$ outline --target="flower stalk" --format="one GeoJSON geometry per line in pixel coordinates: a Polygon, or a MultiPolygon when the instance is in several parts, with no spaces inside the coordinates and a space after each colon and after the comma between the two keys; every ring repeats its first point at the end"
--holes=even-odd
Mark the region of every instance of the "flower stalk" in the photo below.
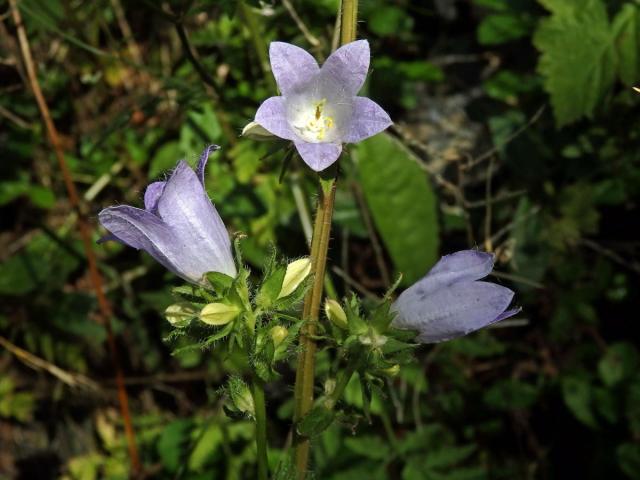
{"type": "MultiPolygon", "coordinates": [[[[316,343],[314,339],[316,332],[323,291],[323,283],[325,274],[335,196],[337,177],[337,169],[332,169],[328,179],[320,179],[320,196],[318,202],[311,247],[312,274],[314,274],[313,285],[305,300],[303,310],[303,320],[306,324],[301,331],[300,341],[301,349],[298,358],[298,365],[296,374],[294,422],[299,422],[309,411],[313,404],[313,391],[315,376],[315,363],[316,343]]],[[[340,9],[341,45],[355,41],[357,21],[357,0],[342,0],[340,9]]],[[[297,435],[294,442],[295,450],[295,465],[298,480],[304,480],[307,472],[310,452],[310,438],[297,435]]]]}
{"type": "Polygon", "coordinates": [[[252,385],[252,393],[255,411],[256,433],[257,458],[258,472],[258,480],[268,480],[268,467],[267,444],[266,419],[266,410],[264,388],[264,383],[254,374],[252,385]]]}

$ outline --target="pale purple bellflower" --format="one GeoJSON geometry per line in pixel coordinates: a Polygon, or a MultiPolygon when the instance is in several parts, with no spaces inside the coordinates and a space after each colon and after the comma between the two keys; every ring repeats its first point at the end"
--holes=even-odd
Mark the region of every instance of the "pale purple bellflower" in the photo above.
{"type": "Polygon", "coordinates": [[[203,150],[195,171],[184,161],[180,161],[168,180],[151,183],[147,188],[144,195],[145,210],[125,205],[106,208],[99,213],[99,222],[111,233],[99,241],[114,240],[137,249],[145,251],[170,271],[192,283],[204,283],[203,274],[213,271],[236,277],[236,271],[228,233],[220,217],[207,194],[204,185],[204,173],[209,154],[220,147],[212,145],[203,150]]]}
{"type": "Polygon", "coordinates": [[[471,250],[464,250],[445,256],[420,280],[404,291],[394,303],[392,309],[397,315],[393,322],[394,327],[415,330],[419,332],[417,340],[422,343],[434,343],[454,339],[519,313],[519,308],[507,310],[514,295],[514,291],[499,285],[478,280],[490,274],[494,265],[494,258],[492,254],[471,250]]]}
{"type": "Polygon", "coordinates": [[[356,96],[366,79],[370,61],[369,43],[365,40],[360,40],[345,45],[333,52],[320,68],[311,55],[299,47],[284,42],[271,42],[269,51],[271,67],[279,89],[282,96],[272,97],[263,102],[256,113],[255,121],[275,136],[292,141],[303,160],[315,171],[322,171],[336,161],[340,155],[343,143],[355,143],[381,132],[392,124],[389,115],[376,103],[368,98],[356,96]]]}

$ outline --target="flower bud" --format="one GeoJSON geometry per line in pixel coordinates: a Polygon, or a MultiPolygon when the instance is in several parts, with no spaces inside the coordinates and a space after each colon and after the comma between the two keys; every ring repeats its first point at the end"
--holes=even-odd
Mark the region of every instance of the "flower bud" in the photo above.
{"type": "Polygon", "coordinates": [[[201,321],[207,324],[218,326],[227,324],[236,318],[240,311],[238,307],[234,305],[230,305],[222,303],[209,303],[201,311],[199,316],[201,321]]]}
{"type": "Polygon", "coordinates": [[[168,306],[164,313],[166,318],[172,326],[179,328],[187,326],[191,320],[198,315],[198,311],[193,305],[188,302],[181,302],[168,306]]]}
{"type": "Polygon", "coordinates": [[[327,396],[331,395],[334,391],[336,387],[336,379],[334,378],[327,378],[329,379],[325,380],[324,387],[324,394],[327,396]]]}
{"type": "Polygon", "coordinates": [[[269,333],[271,337],[276,348],[281,344],[288,335],[288,330],[284,327],[280,326],[276,326],[271,329],[269,333]]]}
{"type": "Polygon", "coordinates": [[[294,292],[311,272],[311,263],[310,258],[306,257],[292,262],[288,264],[286,270],[281,289],[277,299],[279,299],[287,296],[294,292]]]}
{"type": "Polygon", "coordinates": [[[394,377],[397,376],[400,371],[400,366],[399,364],[395,364],[390,367],[383,369],[380,370],[380,374],[381,373],[390,377],[394,377]]]}
{"type": "Polygon", "coordinates": [[[253,397],[249,388],[240,378],[234,376],[229,379],[227,386],[227,391],[235,408],[241,412],[253,416],[255,415],[255,406],[253,397]]]}
{"type": "Polygon", "coordinates": [[[337,327],[341,329],[348,330],[348,323],[346,314],[340,304],[336,301],[331,299],[326,299],[324,308],[327,318],[337,327]]]}
{"type": "Polygon", "coordinates": [[[252,121],[245,126],[241,132],[241,136],[249,138],[253,140],[262,141],[267,141],[274,140],[277,138],[267,130],[255,121],[252,121]]]}

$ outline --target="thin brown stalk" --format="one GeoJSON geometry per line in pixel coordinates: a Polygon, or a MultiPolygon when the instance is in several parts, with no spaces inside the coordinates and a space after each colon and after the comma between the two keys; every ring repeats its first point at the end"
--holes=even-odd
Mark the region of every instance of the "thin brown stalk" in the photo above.
{"type": "Polygon", "coordinates": [[[70,387],[75,388],[82,388],[93,391],[98,392],[102,389],[98,384],[89,378],[79,373],[70,372],[61,368],[54,364],[43,359],[12,343],[4,337],[0,336],[0,346],[11,353],[27,366],[35,370],[41,370],[45,371],[70,387]]]}
{"type": "Polygon", "coordinates": [[[12,15],[16,28],[20,51],[30,87],[34,95],[50,141],[57,159],[64,181],[69,200],[78,217],[79,230],[87,260],[92,285],[97,298],[100,312],[100,320],[107,332],[107,341],[115,374],[119,402],[124,424],[133,474],[139,474],[141,466],[135,441],[135,436],[129,409],[127,393],[125,387],[124,378],[111,325],[112,310],[102,288],[102,278],[98,268],[91,238],[91,231],[78,193],[65,160],[62,145],[57,131],[36,75],[36,69],[26,32],[16,0],[9,0],[12,15]]]}

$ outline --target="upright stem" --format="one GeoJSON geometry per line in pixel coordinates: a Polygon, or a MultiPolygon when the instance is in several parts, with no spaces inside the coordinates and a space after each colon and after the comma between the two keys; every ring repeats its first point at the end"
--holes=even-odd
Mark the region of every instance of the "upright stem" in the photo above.
{"type": "Polygon", "coordinates": [[[266,416],[266,411],[264,389],[264,384],[260,379],[254,376],[252,388],[252,393],[254,402],[256,429],[257,462],[258,466],[258,480],[268,480],[268,468],[267,445],[266,416]]]}
{"type": "Polygon", "coordinates": [[[342,0],[341,5],[340,28],[341,29],[340,36],[340,43],[343,45],[354,41],[356,37],[357,25],[358,0],[342,0]]]}
{"type": "MultiPolygon", "coordinates": [[[[300,336],[300,349],[296,374],[294,423],[299,422],[309,411],[313,404],[313,391],[315,376],[315,362],[316,344],[314,338],[316,331],[323,291],[323,283],[325,274],[335,196],[337,176],[337,170],[329,179],[320,181],[321,188],[317,208],[311,247],[311,259],[314,278],[312,288],[305,299],[302,318],[305,323],[300,336]]],[[[355,40],[357,21],[357,0],[342,0],[340,14],[341,36],[341,44],[349,43],[355,40]]],[[[310,441],[308,437],[301,436],[296,433],[294,440],[295,452],[295,463],[298,480],[304,480],[307,472],[310,449],[310,441]]]]}

